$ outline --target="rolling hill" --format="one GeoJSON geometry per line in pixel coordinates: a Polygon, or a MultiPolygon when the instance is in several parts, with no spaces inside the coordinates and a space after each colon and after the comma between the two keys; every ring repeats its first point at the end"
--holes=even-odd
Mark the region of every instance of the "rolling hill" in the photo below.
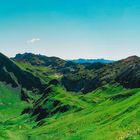
{"type": "Polygon", "coordinates": [[[100,63],[88,64],[79,64],[72,62],[68,62],[56,57],[50,57],[28,53],[15,55],[16,57],[10,59],[0,53],[0,116],[0,140],[53,140],[51,139],[60,140],[136,140],[140,140],[140,68],[140,58],[136,56],[132,56],[122,60],[107,64],[100,63]]]}

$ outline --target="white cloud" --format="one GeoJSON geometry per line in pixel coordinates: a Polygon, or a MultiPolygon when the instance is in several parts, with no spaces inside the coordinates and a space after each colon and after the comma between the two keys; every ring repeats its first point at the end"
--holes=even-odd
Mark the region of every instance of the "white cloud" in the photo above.
{"type": "Polygon", "coordinates": [[[32,44],[37,42],[40,41],[40,38],[32,38],[32,39],[27,41],[28,44],[32,44]]]}

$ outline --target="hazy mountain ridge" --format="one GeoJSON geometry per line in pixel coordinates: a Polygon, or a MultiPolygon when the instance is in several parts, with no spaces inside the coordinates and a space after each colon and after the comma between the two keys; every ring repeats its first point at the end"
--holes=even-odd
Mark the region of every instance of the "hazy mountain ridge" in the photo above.
{"type": "Polygon", "coordinates": [[[87,59],[81,58],[79,59],[67,60],[68,61],[69,61],[81,64],[86,63],[99,63],[97,62],[101,63],[105,63],[106,64],[116,62],[113,60],[109,60],[101,58],[102,59],[87,59]]]}

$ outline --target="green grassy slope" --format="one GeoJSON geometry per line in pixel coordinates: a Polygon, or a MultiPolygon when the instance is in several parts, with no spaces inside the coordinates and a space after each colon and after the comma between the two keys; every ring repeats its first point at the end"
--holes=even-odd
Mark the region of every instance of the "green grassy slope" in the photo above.
{"type": "Polygon", "coordinates": [[[28,106],[26,102],[21,102],[19,93],[18,95],[18,90],[14,90],[4,84],[0,84],[0,94],[1,98],[0,113],[1,111],[0,118],[1,118],[0,125],[0,139],[5,140],[53,140],[51,139],[60,140],[116,140],[140,140],[140,89],[135,89],[127,90],[118,85],[107,85],[92,92],[86,95],[79,95],[72,93],[67,92],[66,90],[59,86],[53,86],[51,92],[49,92],[48,96],[43,96],[44,100],[35,105],[40,105],[47,110],[50,109],[49,113],[54,109],[65,106],[69,106],[69,108],[63,112],[60,108],[54,113],[50,113],[50,115],[44,119],[42,124],[38,126],[34,121],[34,117],[30,121],[30,115],[26,114],[21,116],[22,110],[28,106]],[[52,106],[57,102],[57,106],[52,106]],[[43,101],[47,99],[47,103],[43,101]]]}
{"type": "Polygon", "coordinates": [[[19,61],[14,61],[15,64],[23,70],[31,73],[35,76],[41,79],[44,84],[49,82],[50,81],[54,79],[58,79],[62,77],[62,75],[58,73],[54,70],[52,68],[43,66],[39,66],[31,65],[30,63],[19,61]]]}
{"type": "MultiPolygon", "coordinates": [[[[45,140],[45,139],[49,140],[54,139],[63,140],[92,140],[94,137],[94,140],[108,140],[135,139],[140,139],[140,91],[139,89],[129,90],[124,90],[124,91],[119,87],[115,87],[116,92],[118,90],[115,94],[111,87],[110,89],[106,87],[107,89],[103,92],[101,93],[102,95],[101,100],[97,99],[101,97],[99,97],[94,95],[92,99],[94,100],[92,101],[87,100],[91,103],[93,102],[93,103],[92,107],[91,105],[81,111],[75,112],[71,112],[57,118],[55,116],[48,119],[46,121],[45,125],[39,128],[34,129],[30,134],[31,135],[31,139],[35,139],[39,140],[40,139],[45,140]],[[106,97],[106,100],[103,98],[102,97],[106,97]],[[95,104],[95,100],[97,101],[95,104]]],[[[95,93],[90,93],[89,96],[92,96],[91,94],[95,94],[97,95],[100,90],[95,91],[95,93]]],[[[87,94],[87,98],[89,98],[88,96],[87,94]]]]}
{"type": "MultiPolygon", "coordinates": [[[[114,90],[113,91],[112,86],[105,86],[103,92],[100,92],[102,90],[100,89],[95,91],[95,93],[89,93],[85,99],[85,100],[89,102],[90,105],[86,107],[82,110],[73,112],[69,111],[66,114],[58,116],[55,115],[47,119],[46,118],[46,123],[44,125],[33,130],[29,133],[30,137],[31,140],[35,140],[33,139],[40,140],[50,140],[54,139],[61,140],[92,140],[94,137],[94,140],[110,140],[139,139],[140,137],[140,101],[140,89],[126,90],[125,90],[118,86],[115,86],[114,90]],[[92,100],[87,99],[93,95],[92,100]],[[99,91],[102,95],[98,96],[99,91]],[[92,102],[92,107],[91,105],[92,102]]],[[[83,101],[83,97],[78,97],[82,98],[83,101]]]]}
{"type": "Polygon", "coordinates": [[[14,89],[9,86],[4,85],[6,84],[0,83],[0,113],[1,111],[0,115],[0,119],[1,121],[5,121],[11,118],[13,118],[20,115],[20,113],[25,106],[25,103],[23,102],[21,102],[20,98],[20,94],[19,89],[14,89]]]}
{"type": "Polygon", "coordinates": [[[26,115],[21,116],[21,112],[23,111],[23,109],[30,105],[25,102],[21,101],[20,96],[20,89],[14,89],[9,86],[4,84],[5,83],[0,83],[0,140],[8,140],[6,139],[20,140],[24,139],[23,132],[22,128],[24,128],[24,131],[28,129],[26,128],[30,127],[26,125],[26,121],[30,118],[26,115]]]}

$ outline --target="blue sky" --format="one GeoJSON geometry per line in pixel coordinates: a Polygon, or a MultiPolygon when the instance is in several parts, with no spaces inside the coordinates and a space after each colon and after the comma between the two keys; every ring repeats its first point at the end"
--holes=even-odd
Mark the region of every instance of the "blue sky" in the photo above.
{"type": "Polygon", "coordinates": [[[0,2],[0,51],[8,56],[13,56],[17,53],[30,52],[39,54],[43,54],[49,56],[57,56],[65,59],[84,58],[99,58],[116,59],[120,59],[132,55],[140,55],[140,0],[4,0],[0,2]]]}

